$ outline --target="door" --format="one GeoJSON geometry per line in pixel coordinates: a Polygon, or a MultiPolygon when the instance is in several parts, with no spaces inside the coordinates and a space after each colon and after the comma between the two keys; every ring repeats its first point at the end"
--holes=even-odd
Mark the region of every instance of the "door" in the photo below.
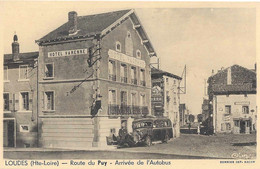
{"type": "Polygon", "coordinates": [[[4,136],[3,140],[4,144],[4,147],[14,147],[15,138],[14,137],[14,120],[4,120],[4,127],[3,125],[4,129],[4,133],[3,137],[4,136]]]}
{"type": "Polygon", "coordinates": [[[4,121],[4,122],[3,126],[4,124],[3,129],[3,141],[4,147],[8,147],[8,129],[7,124],[8,126],[8,121],[4,121]]]}
{"type": "Polygon", "coordinates": [[[161,140],[162,125],[162,121],[158,120],[156,120],[155,122],[154,120],[153,134],[153,139],[152,137],[153,141],[155,141],[161,140]]]}
{"type": "Polygon", "coordinates": [[[122,91],[120,92],[121,106],[121,114],[127,114],[127,95],[126,91],[122,91]]]}
{"type": "Polygon", "coordinates": [[[246,125],[245,121],[240,121],[240,133],[245,133],[246,125]]]}
{"type": "Polygon", "coordinates": [[[251,121],[250,120],[246,120],[245,123],[245,132],[246,134],[250,134],[251,130],[251,121]]]}

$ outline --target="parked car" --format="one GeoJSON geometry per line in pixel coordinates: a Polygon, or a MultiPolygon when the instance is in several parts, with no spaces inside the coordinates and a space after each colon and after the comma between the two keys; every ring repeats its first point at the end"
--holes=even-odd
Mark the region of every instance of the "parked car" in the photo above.
{"type": "MultiPolygon", "coordinates": [[[[169,139],[173,138],[172,124],[170,120],[170,119],[162,117],[147,117],[145,118],[135,119],[132,124],[133,132],[134,133],[128,134],[127,134],[124,140],[127,144],[131,146],[135,145],[144,144],[147,146],[151,146],[153,141],[161,141],[166,143],[169,139]]],[[[122,143],[122,139],[118,142],[122,143]]]]}

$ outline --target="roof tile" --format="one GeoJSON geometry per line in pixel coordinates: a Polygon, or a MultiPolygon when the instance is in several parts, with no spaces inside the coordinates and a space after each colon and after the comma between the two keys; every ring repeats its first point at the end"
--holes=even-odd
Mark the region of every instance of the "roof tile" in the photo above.
{"type": "Polygon", "coordinates": [[[77,37],[91,35],[99,34],[100,33],[105,29],[123,16],[131,10],[120,10],[122,11],[118,11],[105,13],[93,15],[82,16],[78,16],[78,30],[79,30],[77,34],[69,36],[69,33],[68,22],[67,22],[45,36],[38,40],[39,42],[50,41],[61,38],[61,39],[70,37],[77,37]]]}

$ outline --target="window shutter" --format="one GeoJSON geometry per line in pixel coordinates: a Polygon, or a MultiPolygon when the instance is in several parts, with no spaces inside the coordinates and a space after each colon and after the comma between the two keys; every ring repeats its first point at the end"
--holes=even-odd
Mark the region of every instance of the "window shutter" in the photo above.
{"type": "Polygon", "coordinates": [[[42,102],[42,109],[45,110],[45,92],[42,92],[41,98],[42,102]]]}
{"type": "Polygon", "coordinates": [[[113,104],[116,104],[116,92],[114,90],[113,95],[113,104]]]}
{"type": "Polygon", "coordinates": [[[125,72],[124,73],[125,70],[123,65],[121,65],[120,68],[120,76],[122,77],[126,77],[124,76],[125,72]]]}
{"type": "Polygon", "coordinates": [[[19,93],[15,93],[14,96],[14,110],[17,111],[19,110],[19,93]]]}
{"type": "Polygon", "coordinates": [[[29,92],[29,110],[33,110],[33,92],[29,92]]]}
{"type": "Polygon", "coordinates": [[[10,111],[14,110],[13,101],[13,94],[10,93],[9,96],[9,109],[10,111]]]}
{"type": "Polygon", "coordinates": [[[107,100],[109,100],[109,104],[112,104],[112,92],[113,91],[109,90],[109,96],[108,94],[109,99],[107,100]]]}

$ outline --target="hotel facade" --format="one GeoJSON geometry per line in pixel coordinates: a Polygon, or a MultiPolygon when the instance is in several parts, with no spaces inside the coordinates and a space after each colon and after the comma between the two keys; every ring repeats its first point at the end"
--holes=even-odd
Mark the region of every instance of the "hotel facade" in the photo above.
{"type": "Polygon", "coordinates": [[[38,71],[39,75],[38,80],[39,84],[38,89],[39,138],[39,147],[62,148],[66,147],[73,148],[81,148],[106,146],[109,140],[112,136],[117,134],[120,128],[125,127],[130,133],[132,128],[132,122],[134,118],[149,114],[151,111],[151,78],[150,57],[156,56],[154,49],[138,18],[133,10],[126,10],[87,16],[77,16],[76,12],[69,12],[68,17],[68,22],[36,41],[39,46],[38,71]]]}

